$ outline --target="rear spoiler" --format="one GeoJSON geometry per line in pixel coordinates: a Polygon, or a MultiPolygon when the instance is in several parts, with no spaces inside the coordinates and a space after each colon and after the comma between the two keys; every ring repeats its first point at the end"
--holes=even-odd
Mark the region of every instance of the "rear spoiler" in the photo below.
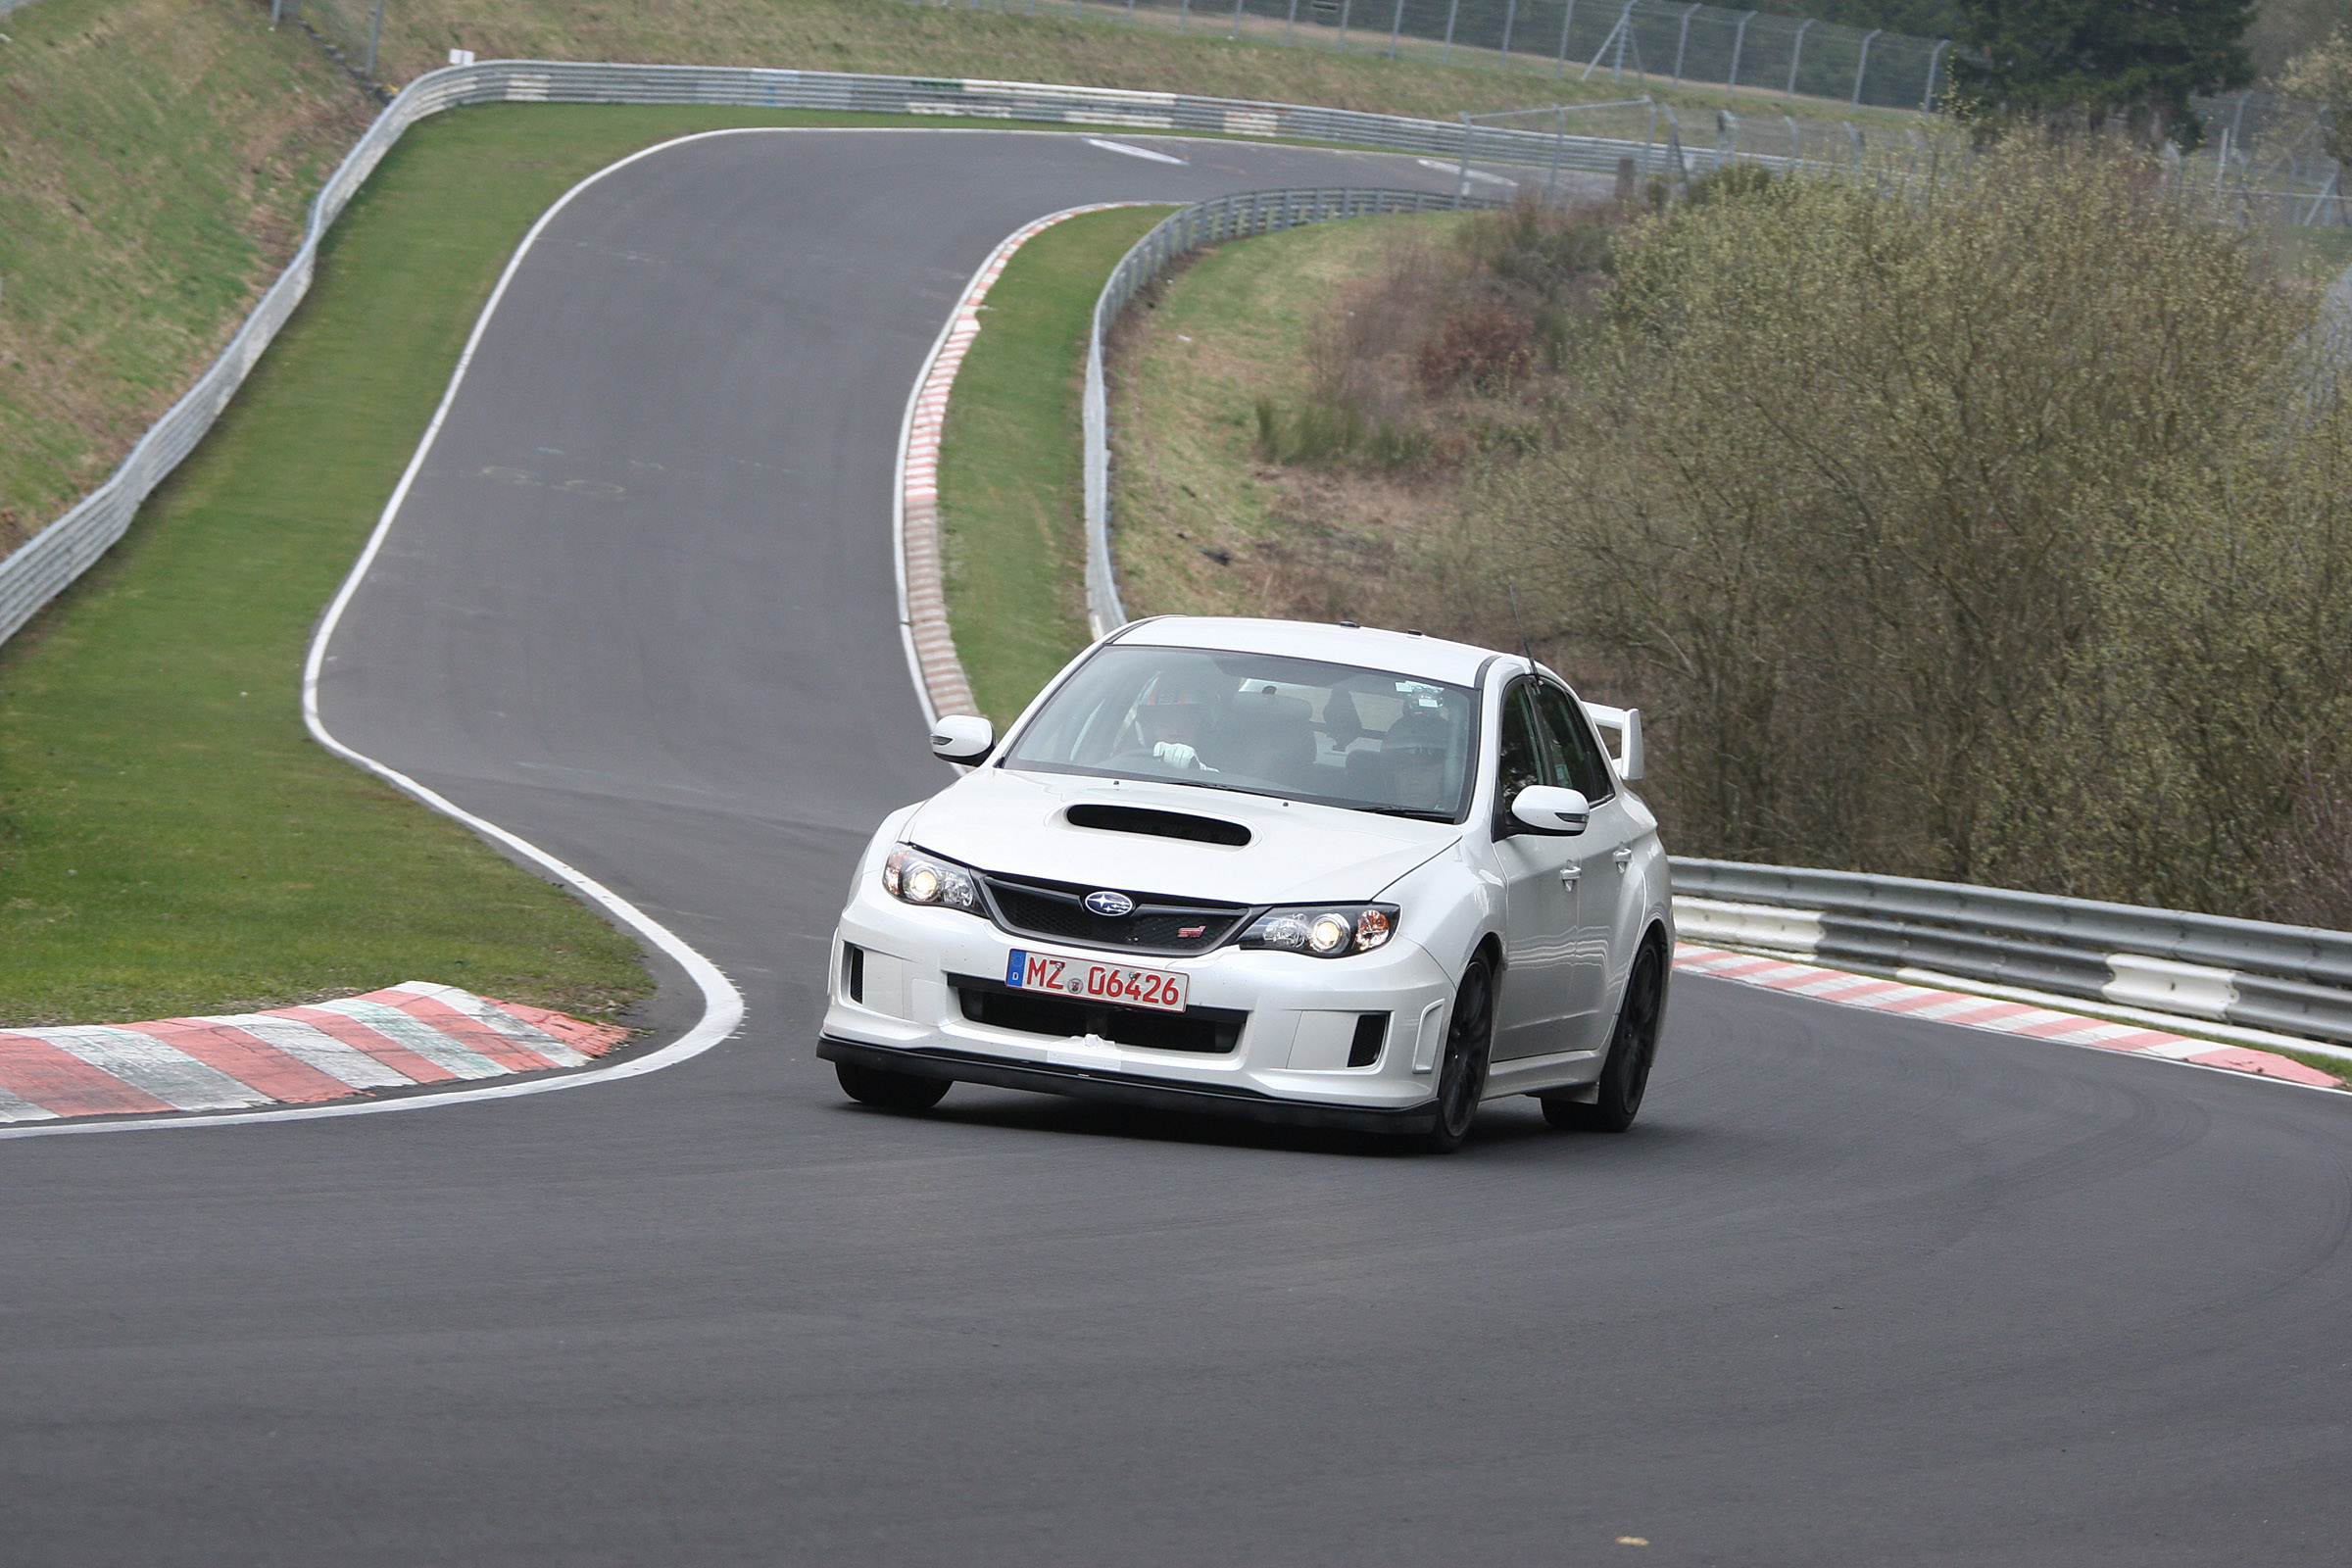
{"type": "Polygon", "coordinates": [[[1600,729],[1614,733],[1617,743],[1614,760],[1620,777],[1630,783],[1643,776],[1643,746],[1641,711],[1636,709],[1620,709],[1585,702],[1583,706],[1589,717],[1600,729]]]}

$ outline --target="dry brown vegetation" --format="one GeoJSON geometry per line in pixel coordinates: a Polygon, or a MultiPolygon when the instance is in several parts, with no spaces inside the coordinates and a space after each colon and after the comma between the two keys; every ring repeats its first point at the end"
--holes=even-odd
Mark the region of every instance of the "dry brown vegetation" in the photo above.
{"type": "MultiPolygon", "coordinates": [[[[1410,624],[1510,646],[1522,636],[1594,694],[1643,705],[1655,727],[1653,791],[1680,852],[1941,877],[2344,927],[2352,911],[2352,405],[2319,393],[2304,342],[2316,300],[2247,237],[2182,214],[2125,153],[2020,143],[1943,170],[1931,184],[1763,181],[1622,223],[1609,214],[1485,219],[1360,282],[1312,335],[1302,386],[1256,409],[1260,449],[1277,494],[1363,496],[1365,486],[1423,496],[1420,524],[1289,568],[1281,611],[1410,624]]],[[[1335,529],[1309,513],[1260,554],[1313,557],[1335,529]]]]}

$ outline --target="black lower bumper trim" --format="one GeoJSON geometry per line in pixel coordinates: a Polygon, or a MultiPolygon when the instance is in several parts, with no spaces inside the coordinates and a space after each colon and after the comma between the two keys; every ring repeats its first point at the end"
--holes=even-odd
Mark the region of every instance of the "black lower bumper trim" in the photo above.
{"type": "Polygon", "coordinates": [[[1435,1124],[1435,1102],[1396,1111],[1283,1100],[1250,1090],[1210,1088],[1063,1066],[1009,1061],[933,1048],[909,1050],[820,1037],[819,1058],[886,1071],[1058,1095],[1110,1104],[1242,1119],[1262,1123],[1368,1133],[1412,1135],[1428,1131],[1435,1124]]]}

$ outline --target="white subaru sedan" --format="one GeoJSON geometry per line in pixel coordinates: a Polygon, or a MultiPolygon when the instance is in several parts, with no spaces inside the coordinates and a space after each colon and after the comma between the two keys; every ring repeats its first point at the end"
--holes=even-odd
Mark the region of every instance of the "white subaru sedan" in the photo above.
{"type": "Polygon", "coordinates": [[[1553,1126],[1622,1131],[1640,1108],[1662,1020],[1674,939],[1667,865],[1653,816],[1630,786],[1642,773],[1639,712],[1584,705],[1556,675],[1526,658],[1404,632],[1257,619],[1163,617],[1129,624],[1088,649],[1052,682],[998,745],[985,718],[947,716],[936,725],[934,752],[972,770],[934,797],[892,813],[867,846],[839,924],[820,1053],[854,1100],[902,1110],[931,1107],[956,1080],[1118,1102],[1411,1136],[1441,1152],[1460,1146],[1484,1098],[1533,1094],[1553,1126]]]}

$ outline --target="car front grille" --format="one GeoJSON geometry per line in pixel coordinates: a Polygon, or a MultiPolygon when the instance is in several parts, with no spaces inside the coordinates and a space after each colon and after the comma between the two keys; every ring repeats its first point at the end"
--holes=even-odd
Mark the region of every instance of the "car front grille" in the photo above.
{"type": "Polygon", "coordinates": [[[1022,936],[1133,954],[1184,955],[1210,951],[1231,937],[1249,913],[1248,906],[1132,894],[1136,908],[1127,916],[1107,917],[1094,914],[1082,902],[1095,888],[983,873],[980,879],[996,921],[1003,929],[1022,936]]]}
{"type": "Polygon", "coordinates": [[[1236,1049],[1250,1013],[1243,1010],[1196,1006],[1176,1014],[1012,989],[997,980],[951,973],[947,978],[956,992],[963,1016],[971,1022],[1041,1036],[1075,1040],[1090,1035],[1135,1048],[1207,1054],[1229,1054],[1236,1049]]]}

